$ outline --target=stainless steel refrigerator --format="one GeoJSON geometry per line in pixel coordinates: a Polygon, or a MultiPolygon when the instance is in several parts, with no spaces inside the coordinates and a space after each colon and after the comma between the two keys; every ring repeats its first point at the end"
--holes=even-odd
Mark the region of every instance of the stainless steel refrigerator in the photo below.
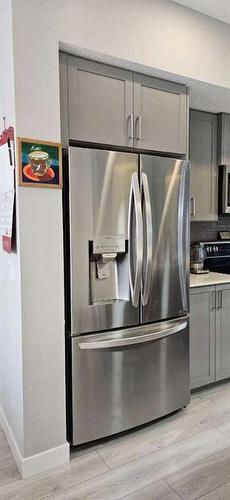
{"type": "Polygon", "coordinates": [[[68,381],[71,403],[71,444],[84,443],[143,424],[185,406],[189,401],[189,329],[188,306],[189,252],[189,163],[183,160],[149,155],[86,148],[70,147],[68,152],[69,168],[69,258],[70,320],[68,332],[71,346],[71,375],[68,381]]]}

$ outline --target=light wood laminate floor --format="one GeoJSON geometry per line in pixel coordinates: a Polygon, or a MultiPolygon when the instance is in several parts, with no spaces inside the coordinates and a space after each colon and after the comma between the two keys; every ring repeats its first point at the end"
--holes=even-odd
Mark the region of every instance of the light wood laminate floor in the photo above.
{"type": "Polygon", "coordinates": [[[70,464],[26,480],[20,478],[3,433],[0,428],[0,500],[39,500],[47,498],[51,500],[78,500],[83,499],[106,500],[124,499],[129,500],[194,500],[200,498],[204,500],[230,500],[230,381],[199,392],[192,396],[190,405],[185,409],[149,425],[82,450],[72,452],[70,464]]]}

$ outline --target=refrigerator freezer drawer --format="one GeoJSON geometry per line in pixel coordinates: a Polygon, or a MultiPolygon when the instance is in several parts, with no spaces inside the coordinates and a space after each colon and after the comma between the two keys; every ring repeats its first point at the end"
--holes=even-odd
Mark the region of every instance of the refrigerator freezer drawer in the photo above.
{"type": "Polygon", "coordinates": [[[137,333],[137,329],[131,329],[115,334],[107,334],[107,342],[114,341],[117,334],[117,344],[104,345],[100,338],[106,334],[98,335],[98,343],[102,342],[101,348],[96,347],[96,340],[90,340],[88,336],[84,336],[72,338],[72,366],[73,374],[72,385],[73,399],[72,444],[76,445],[104,437],[146,423],[176,410],[189,403],[189,337],[188,318],[184,318],[177,321],[168,322],[168,328],[162,329],[162,324],[143,326],[144,333],[137,333]],[[131,338],[133,343],[128,343],[131,338]]]}
{"type": "Polygon", "coordinates": [[[155,325],[151,325],[151,328],[147,325],[135,327],[130,331],[125,330],[121,330],[114,332],[85,336],[79,341],[78,345],[81,350],[104,349],[102,348],[118,347],[147,342],[159,339],[177,333],[186,328],[188,320],[186,319],[175,320],[159,323],[155,325]]]}

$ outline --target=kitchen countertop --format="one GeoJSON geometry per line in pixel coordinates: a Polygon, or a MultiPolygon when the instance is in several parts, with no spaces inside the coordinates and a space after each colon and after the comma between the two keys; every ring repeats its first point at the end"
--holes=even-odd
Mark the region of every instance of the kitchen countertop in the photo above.
{"type": "Polygon", "coordinates": [[[206,274],[190,274],[190,288],[198,287],[203,286],[209,286],[221,284],[230,283],[230,274],[226,274],[210,272],[206,274]]]}

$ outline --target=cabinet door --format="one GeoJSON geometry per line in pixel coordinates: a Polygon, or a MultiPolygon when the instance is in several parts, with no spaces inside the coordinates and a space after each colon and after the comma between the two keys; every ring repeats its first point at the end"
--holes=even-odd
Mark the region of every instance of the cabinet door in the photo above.
{"type": "Polygon", "coordinates": [[[226,285],[216,286],[217,296],[216,325],[216,380],[224,379],[230,377],[230,284],[226,285]]]}
{"type": "Polygon", "coordinates": [[[191,389],[203,386],[212,382],[215,380],[215,287],[204,287],[200,288],[196,288],[191,290],[190,305],[191,318],[190,329],[190,357],[191,389]]]}
{"type": "Polygon", "coordinates": [[[69,118],[69,131],[70,139],[74,140],[123,146],[133,146],[133,75],[131,72],[70,56],[68,58],[68,96],[69,118]]]}
{"type": "Polygon", "coordinates": [[[159,152],[163,152],[181,154],[186,154],[187,150],[187,90],[185,86],[134,73],[134,102],[135,124],[135,147],[159,152]]]}
{"type": "Polygon", "coordinates": [[[191,217],[193,221],[218,220],[217,209],[217,116],[213,114],[191,110],[190,115],[190,149],[191,171],[191,217]]]}
{"type": "Polygon", "coordinates": [[[230,114],[226,113],[221,113],[217,115],[217,131],[218,129],[217,135],[218,139],[217,146],[217,164],[220,165],[229,165],[230,163],[230,114]]]}

